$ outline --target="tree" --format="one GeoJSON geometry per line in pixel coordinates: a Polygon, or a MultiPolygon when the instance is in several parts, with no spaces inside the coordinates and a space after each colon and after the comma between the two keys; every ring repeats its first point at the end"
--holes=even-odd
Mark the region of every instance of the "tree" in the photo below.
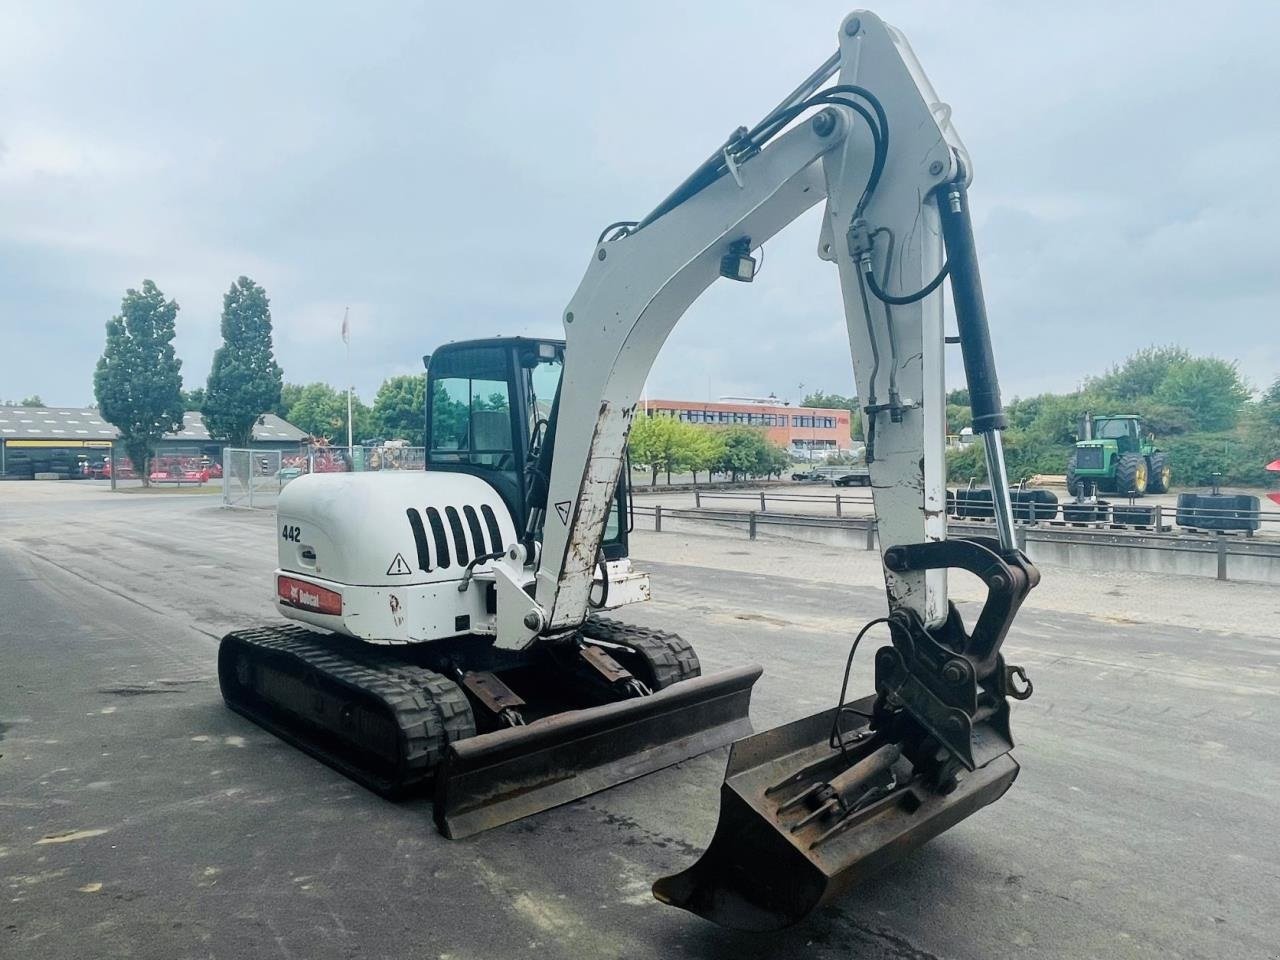
{"type": "Polygon", "coordinates": [[[650,486],[655,486],[659,471],[668,466],[675,441],[675,433],[680,423],[673,418],[664,416],[647,416],[642,413],[634,418],[629,436],[629,450],[633,462],[651,470],[650,486]]]}
{"type": "Polygon", "coordinates": [[[20,401],[19,406],[24,407],[42,408],[46,406],[38,394],[30,396],[20,401]]]}
{"type": "MultiPolygon", "coordinates": [[[[328,440],[338,445],[345,445],[347,430],[347,401],[346,394],[325,383],[315,382],[297,388],[297,398],[289,409],[289,422],[311,436],[328,440]]],[[[352,398],[353,439],[359,441],[370,437],[376,430],[372,411],[357,397],[352,398]]]]}
{"type": "Polygon", "coordinates": [[[181,391],[181,361],[176,358],[173,342],[178,304],[166,298],[151,280],[144,280],[141,291],[128,289],[122,301],[120,314],[108,321],[105,350],[95,369],[94,390],[101,416],[120,430],[120,439],[138,475],[148,484],[150,455],[153,447],[164,435],[182,429],[183,407],[181,391]]]}
{"type": "Polygon", "coordinates": [[[1104,376],[1087,379],[1086,389],[1115,401],[1135,401],[1141,398],[1153,396],[1174,368],[1192,359],[1190,353],[1183,348],[1170,345],[1160,347],[1152,346],[1129,356],[1121,365],[1112,367],[1104,376]]]}
{"type": "Polygon", "coordinates": [[[253,428],[264,414],[279,405],[282,389],[282,370],[273,357],[271,319],[268,299],[263,288],[247,277],[241,276],[230,288],[224,299],[221,327],[223,343],[215,353],[202,408],[206,426],[212,437],[243,446],[251,441],[253,428]]]}
{"type": "Polygon", "coordinates": [[[182,391],[182,398],[184,410],[189,411],[200,411],[203,405],[205,396],[205,390],[202,386],[189,391],[185,390],[182,391]]]}
{"type": "Polygon", "coordinates": [[[1244,405],[1250,398],[1250,390],[1243,381],[1235,365],[1214,357],[1201,357],[1187,360],[1172,367],[1155,391],[1155,400],[1170,407],[1181,408],[1189,411],[1194,429],[1208,432],[1229,430],[1236,426],[1244,405]]]}
{"type": "Polygon", "coordinates": [[[751,476],[768,476],[783,469],[790,463],[789,458],[783,460],[786,452],[768,442],[763,431],[745,426],[732,426],[721,431],[724,444],[724,453],[716,469],[729,475],[735,481],[751,476]]]}
{"type": "Polygon", "coordinates": [[[301,396],[304,386],[299,384],[284,383],[282,387],[280,399],[276,404],[274,412],[283,420],[292,423],[291,414],[291,409],[301,396]]]}
{"type": "Polygon", "coordinates": [[[376,431],[386,439],[405,439],[413,446],[425,446],[425,375],[398,375],[384,381],[375,396],[372,413],[376,431]]]}
{"type": "Polygon", "coordinates": [[[687,465],[693,475],[693,483],[697,485],[699,472],[706,471],[710,481],[713,471],[724,457],[725,441],[721,430],[691,425],[688,426],[695,432],[691,446],[689,461],[687,465]]]}

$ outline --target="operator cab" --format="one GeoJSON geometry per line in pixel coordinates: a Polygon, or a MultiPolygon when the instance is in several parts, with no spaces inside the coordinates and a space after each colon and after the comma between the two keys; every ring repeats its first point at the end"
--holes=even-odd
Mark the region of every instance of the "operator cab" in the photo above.
{"type": "MultiPolygon", "coordinates": [[[[454,342],[423,358],[427,368],[426,401],[426,466],[429,471],[467,473],[489,482],[506,504],[518,528],[540,540],[554,436],[554,421],[564,357],[564,340],[513,337],[454,342]],[[528,530],[530,515],[534,516],[533,530],[528,530]]],[[[628,510],[628,474],[624,467],[601,547],[607,560],[627,557],[628,510]]]]}
{"type": "Polygon", "coordinates": [[[1115,417],[1103,418],[1099,417],[1093,420],[1093,440],[1115,440],[1119,453],[1139,453],[1141,446],[1141,439],[1139,435],[1139,422],[1137,417],[1115,417]]]}

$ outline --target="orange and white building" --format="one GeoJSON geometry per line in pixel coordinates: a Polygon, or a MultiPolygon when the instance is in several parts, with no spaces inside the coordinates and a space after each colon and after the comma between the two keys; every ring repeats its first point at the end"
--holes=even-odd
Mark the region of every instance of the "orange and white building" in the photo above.
{"type": "Polygon", "coordinates": [[[689,423],[715,425],[742,425],[764,429],[769,440],[784,447],[832,453],[851,450],[850,411],[841,409],[799,407],[770,400],[724,400],[713,402],[655,399],[648,399],[641,406],[651,416],[669,416],[689,423]]]}

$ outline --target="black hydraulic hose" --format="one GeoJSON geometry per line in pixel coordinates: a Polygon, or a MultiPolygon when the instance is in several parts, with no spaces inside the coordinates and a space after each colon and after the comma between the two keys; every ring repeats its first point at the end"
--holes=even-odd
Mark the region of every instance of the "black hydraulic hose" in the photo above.
{"type": "Polygon", "coordinates": [[[597,553],[597,564],[601,570],[603,575],[602,581],[601,596],[598,603],[592,601],[588,591],[588,606],[592,609],[598,610],[602,609],[606,606],[609,595],[609,578],[607,564],[607,560],[604,554],[602,546],[597,553]]]}
{"type": "Polygon", "coordinates": [[[938,289],[942,282],[950,274],[950,261],[943,266],[937,275],[924,287],[915,293],[903,296],[898,296],[887,293],[876,280],[873,272],[869,265],[863,270],[867,283],[873,295],[887,305],[903,306],[912,304],[922,300],[938,289]]]}
{"type": "Polygon", "coordinates": [[[885,166],[888,143],[887,116],[880,101],[866,88],[849,84],[839,84],[819,91],[811,97],[783,109],[775,110],[751,130],[740,126],[718,152],[709,157],[651,212],[635,225],[632,232],[644,228],[720,179],[728,170],[725,160],[725,150],[732,152],[741,145],[746,155],[758,151],[788,123],[804,111],[820,105],[841,105],[853,110],[863,118],[872,134],[874,149],[872,170],[855,215],[859,215],[877,186],[885,166]],[[869,102],[875,117],[865,107],[841,94],[860,96],[869,102]]]}
{"type": "Polygon", "coordinates": [[[851,646],[847,659],[835,715],[828,745],[833,749],[838,747],[843,755],[847,752],[840,727],[841,716],[846,712],[857,712],[845,706],[845,702],[852,664],[855,654],[861,641],[867,632],[874,626],[878,624],[889,624],[889,617],[880,617],[871,620],[863,626],[856,636],[851,646]]]}

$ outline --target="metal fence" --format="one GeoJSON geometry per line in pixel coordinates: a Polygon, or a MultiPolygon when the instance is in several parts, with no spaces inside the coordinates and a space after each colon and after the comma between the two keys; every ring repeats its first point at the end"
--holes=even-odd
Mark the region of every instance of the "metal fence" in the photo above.
{"type": "MultiPolygon", "coordinates": [[[[1122,569],[1280,583],[1280,542],[1218,532],[1173,532],[1087,525],[1031,523],[1016,524],[1017,545],[1034,560],[1100,569],[1122,569]]],[[[879,543],[875,514],[839,517],[805,514],[705,508],[675,508],[635,503],[632,508],[633,519],[648,518],[651,529],[658,533],[682,529],[682,522],[692,522],[697,531],[718,530],[753,541],[764,534],[875,551],[879,543]]],[[[950,529],[955,535],[991,535],[992,520],[951,518],[950,529]]]]}
{"type": "Polygon", "coordinates": [[[282,455],[280,451],[268,451],[237,448],[223,448],[223,504],[228,507],[255,508],[274,508],[280,490],[286,481],[282,474],[282,455]]]}
{"type": "MultiPolygon", "coordinates": [[[[1079,503],[1069,500],[1059,502],[1032,500],[1033,490],[1013,490],[1015,521],[1031,525],[1066,526],[1075,528],[1128,529],[1168,532],[1176,526],[1195,531],[1237,532],[1250,537],[1256,532],[1280,534],[1280,511],[1249,508],[1238,503],[1226,506],[1215,505],[1230,498],[1238,501],[1250,498],[1196,495],[1195,501],[1175,505],[1134,501],[1115,502],[1103,501],[1079,503]]],[[[830,507],[835,518],[874,512],[871,491],[857,489],[833,494],[774,493],[765,491],[709,492],[694,491],[695,506],[700,508],[708,501],[713,508],[716,501],[744,503],[764,514],[772,510],[786,513],[788,504],[810,504],[830,507]]],[[[948,492],[947,514],[957,520],[985,520],[993,517],[991,500],[965,499],[966,490],[948,492]]]]}

